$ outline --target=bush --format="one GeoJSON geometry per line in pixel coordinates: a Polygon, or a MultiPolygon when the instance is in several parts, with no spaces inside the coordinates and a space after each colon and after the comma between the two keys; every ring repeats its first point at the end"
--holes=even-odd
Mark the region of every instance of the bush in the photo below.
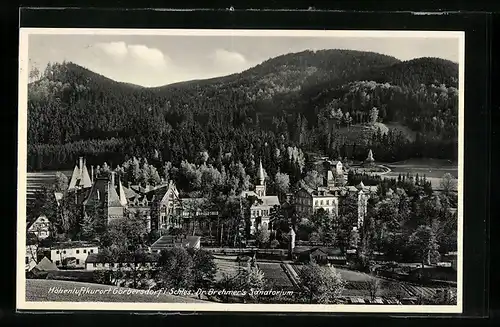
{"type": "Polygon", "coordinates": [[[370,259],[369,257],[363,254],[358,254],[353,260],[353,261],[350,265],[352,269],[357,270],[363,272],[369,273],[373,272],[375,264],[375,262],[371,260],[370,259]]]}
{"type": "Polygon", "coordinates": [[[280,245],[279,241],[277,240],[273,240],[272,242],[271,240],[270,247],[274,249],[274,248],[278,248],[280,245]]]}
{"type": "Polygon", "coordinates": [[[35,269],[28,272],[26,272],[26,278],[29,279],[47,279],[48,273],[47,271],[39,271],[35,269]]]}
{"type": "Polygon", "coordinates": [[[94,271],[93,272],[93,282],[96,283],[100,284],[111,285],[112,283],[113,272],[109,270],[96,270],[94,271]]]}

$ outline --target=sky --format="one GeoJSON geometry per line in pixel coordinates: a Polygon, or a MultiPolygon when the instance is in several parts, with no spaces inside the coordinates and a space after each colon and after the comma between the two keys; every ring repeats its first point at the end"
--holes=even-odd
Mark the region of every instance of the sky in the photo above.
{"type": "Polygon", "coordinates": [[[379,37],[375,38],[359,37],[313,37],[273,36],[269,37],[255,36],[219,36],[139,35],[92,35],[30,34],[28,40],[29,69],[35,66],[43,71],[48,62],[71,61],[114,80],[145,86],[157,86],[184,81],[222,76],[243,71],[273,57],[288,53],[309,50],[334,49],[347,49],[376,52],[393,56],[401,60],[408,60],[421,57],[437,57],[459,62],[458,38],[411,38],[379,37]]]}

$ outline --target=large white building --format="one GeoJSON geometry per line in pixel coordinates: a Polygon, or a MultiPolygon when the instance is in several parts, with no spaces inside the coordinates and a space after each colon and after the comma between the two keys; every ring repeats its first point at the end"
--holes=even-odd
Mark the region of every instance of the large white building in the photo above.
{"type": "Polygon", "coordinates": [[[340,161],[332,165],[332,170],[328,170],[324,179],[324,185],[316,188],[311,188],[303,182],[301,188],[296,192],[294,202],[296,210],[299,215],[311,215],[318,210],[322,209],[332,216],[338,215],[339,205],[339,199],[350,194],[357,194],[358,200],[358,220],[356,226],[352,227],[359,229],[363,224],[367,211],[368,200],[372,192],[376,192],[377,186],[365,186],[362,182],[356,186],[335,186],[335,175],[343,173],[340,161]]]}
{"type": "Polygon", "coordinates": [[[67,242],[65,243],[60,243],[52,246],[50,251],[51,255],[50,260],[55,263],[57,267],[80,268],[85,268],[85,262],[89,254],[98,253],[98,245],[81,242],[67,242]]]}

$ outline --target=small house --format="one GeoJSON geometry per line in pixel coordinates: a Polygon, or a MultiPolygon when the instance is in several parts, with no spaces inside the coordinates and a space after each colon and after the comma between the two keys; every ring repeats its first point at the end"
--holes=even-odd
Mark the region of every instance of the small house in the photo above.
{"type": "Polygon", "coordinates": [[[48,219],[45,215],[41,215],[36,219],[27,224],[27,229],[28,233],[35,235],[39,240],[47,238],[50,234],[50,227],[49,225],[50,223],[48,219]]]}
{"type": "Polygon", "coordinates": [[[332,247],[306,247],[302,246],[300,247],[295,247],[293,251],[292,257],[296,260],[306,262],[313,260],[319,264],[327,264],[346,265],[346,257],[340,249],[332,247]]]}
{"type": "Polygon", "coordinates": [[[85,268],[85,262],[89,254],[98,253],[98,246],[94,244],[82,242],[65,242],[53,245],[50,251],[50,259],[54,262],[57,267],[71,268],[76,269],[81,269],[85,268]]]}

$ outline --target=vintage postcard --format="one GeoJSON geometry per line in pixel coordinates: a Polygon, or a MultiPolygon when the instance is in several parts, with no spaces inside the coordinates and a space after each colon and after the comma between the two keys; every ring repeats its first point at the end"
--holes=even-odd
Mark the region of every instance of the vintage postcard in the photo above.
{"type": "Polygon", "coordinates": [[[200,30],[54,29],[20,28],[18,185],[17,308],[27,310],[150,310],[185,311],[326,312],[462,313],[464,32],[427,31],[200,30]]]}

